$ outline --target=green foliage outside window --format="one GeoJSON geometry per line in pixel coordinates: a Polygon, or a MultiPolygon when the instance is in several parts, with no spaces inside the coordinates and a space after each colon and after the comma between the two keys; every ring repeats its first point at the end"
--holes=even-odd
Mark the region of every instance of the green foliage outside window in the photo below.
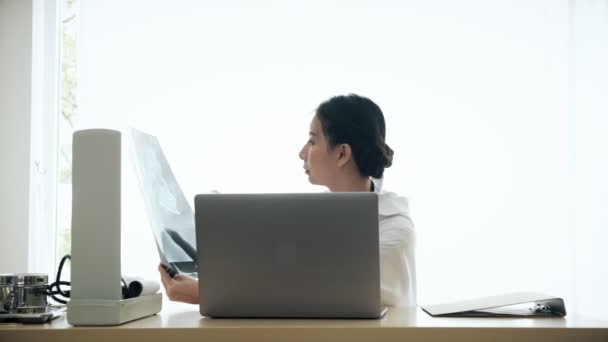
{"type": "Polygon", "coordinates": [[[70,254],[71,248],[71,194],[72,172],[72,134],[75,129],[78,116],[77,88],[78,84],[77,79],[77,12],[78,0],[63,0],[61,4],[61,15],[60,30],[61,34],[60,61],[61,65],[60,104],[60,115],[58,127],[58,137],[59,141],[58,162],[57,219],[57,242],[56,249],[57,261],[65,254],[70,254]]]}

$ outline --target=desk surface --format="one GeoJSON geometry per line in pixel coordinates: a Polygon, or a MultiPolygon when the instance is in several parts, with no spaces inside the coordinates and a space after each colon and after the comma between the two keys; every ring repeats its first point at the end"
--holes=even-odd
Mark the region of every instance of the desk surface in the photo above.
{"type": "Polygon", "coordinates": [[[110,327],[71,327],[63,316],[48,324],[31,325],[15,324],[0,324],[0,341],[41,341],[60,340],[64,342],[85,340],[89,342],[108,340],[115,342],[124,341],[173,341],[178,342],[211,340],[218,341],[234,341],[238,340],[255,341],[322,341],[402,341],[409,340],[432,341],[537,341],[549,340],[554,341],[608,341],[608,322],[570,313],[566,318],[433,318],[419,309],[390,309],[384,318],[376,320],[274,319],[214,319],[201,317],[196,306],[164,301],[161,313],[122,325],[110,327]]]}

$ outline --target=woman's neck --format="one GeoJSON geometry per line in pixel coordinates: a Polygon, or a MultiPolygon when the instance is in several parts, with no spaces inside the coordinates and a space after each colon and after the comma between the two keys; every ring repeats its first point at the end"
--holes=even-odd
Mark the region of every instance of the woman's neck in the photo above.
{"type": "Polygon", "coordinates": [[[366,192],[370,191],[371,187],[371,181],[369,177],[363,177],[356,175],[357,176],[346,177],[342,177],[338,179],[330,185],[328,187],[331,192],[366,192]]]}

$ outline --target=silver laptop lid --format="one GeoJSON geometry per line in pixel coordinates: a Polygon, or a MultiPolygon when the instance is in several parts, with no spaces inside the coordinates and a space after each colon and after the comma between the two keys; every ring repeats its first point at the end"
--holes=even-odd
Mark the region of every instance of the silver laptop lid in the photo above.
{"type": "Polygon", "coordinates": [[[376,193],[352,193],[285,194],[219,194],[199,195],[195,196],[195,216],[199,271],[200,311],[202,315],[216,317],[318,317],[373,318],[381,316],[379,254],[378,198],[376,193]]]}

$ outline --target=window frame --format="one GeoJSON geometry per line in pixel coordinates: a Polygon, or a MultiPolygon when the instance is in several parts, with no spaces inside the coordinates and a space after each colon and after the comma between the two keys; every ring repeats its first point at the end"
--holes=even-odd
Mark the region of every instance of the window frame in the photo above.
{"type": "Polygon", "coordinates": [[[59,8],[57,0],[34,0],[32,11],[32,53],[31,128],[30,171],[28,256],[28,272],[48,273],[51,278],[55,268],[56,224],[57,210],[57,147],[60,83],[60,60],[59,49],[60,45],[59,8]]]}

